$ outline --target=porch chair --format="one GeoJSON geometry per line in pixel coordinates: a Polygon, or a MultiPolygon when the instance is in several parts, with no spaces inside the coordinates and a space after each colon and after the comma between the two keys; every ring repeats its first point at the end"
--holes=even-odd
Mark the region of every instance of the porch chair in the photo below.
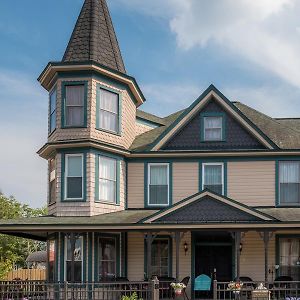
{"type": "Polygon", "coordinates": [[[211,291],[211,287],[212,279],[208,276],[204,274],[201,274],[195,278],[194,285],[194,291],[197,292],[205,292],[207,298],[208,296],[209,298],[209,292],[211,291]]]}
{"type": "MultiPolygon", "coordinates": [[[[183,278],[180,283],[183,283],[187,288],[190,278],[190,276],[187,276],[183,278]]],[[[189,299],[186,292],[186,288],[184,288],[183,291],[183,295],[184,299],[190,300],[189,299]]]]}

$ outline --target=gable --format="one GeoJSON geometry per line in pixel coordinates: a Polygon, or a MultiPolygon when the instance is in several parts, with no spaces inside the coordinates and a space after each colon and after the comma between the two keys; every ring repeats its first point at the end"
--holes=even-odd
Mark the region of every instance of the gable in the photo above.
{"type": "Polygon", "coordinates": [[[214,222],[260,222],[263,220],[257,216],[248,213],[236,207],[231,206],[213,198],[213,197],[207,195],[195,201],[155,220],[155,222],[171,222],[197,222],[201,223],[214,222]]]}
{"type": "Polygon", "coordinates": [[[197,114],[166,143],[163,147],[164,150],[235,150],[258,149],[266,149],[266,147],[243,126],[213,98],[212,98],[197,114]],[[223,117],[223,125],[224,139],[223,141],[213,142],[203,141],[201,134],[203,134],[203,115],[213,115],[215,114],[223,117]]]}

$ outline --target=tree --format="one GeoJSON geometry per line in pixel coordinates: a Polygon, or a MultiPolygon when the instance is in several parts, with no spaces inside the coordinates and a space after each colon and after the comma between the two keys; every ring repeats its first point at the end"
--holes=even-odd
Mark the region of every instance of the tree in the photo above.
{"type": "MultiPolygon", "coordinates": [[[[8,235],[0,234],[0,278],[1,278],[16,265],[20,267],[25,267],[26,263],[26,259],[29,254],[35,251],[44,250],[46,247],[45,243],[28,239],[12,236],[8,235]]],[[[18,202],[13,196],[7,197],[0,191],[0,219],[13,219],[42,216],[47,214],[46,207],[37,209],[29,207],[28,205],[18,202]]]]}

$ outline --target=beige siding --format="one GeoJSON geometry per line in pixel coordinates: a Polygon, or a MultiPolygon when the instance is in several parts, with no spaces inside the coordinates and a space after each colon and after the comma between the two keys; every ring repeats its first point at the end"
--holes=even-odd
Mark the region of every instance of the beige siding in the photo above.
{"type": "Polygon", "coordinates": [[[173,201],[174,203],[187,197],[198,192],[199,179],[199,172],[198,163],[194,162],[190,163],[174,163],[173,166],[173,201]]]}
{"type": "Polygon", "coordinates": [[[228,165],[228,196],[242,203],[252,206],[275,205],[275,161],[250,161],[248,162],[229,162],[228,165]]]}
{"type": "Polygon", "coordinates": [[[142,163],[128,163],[128,208],[143,208],[144,206],[144,164],[142,163]]]}
{"type": "Polygon", "coordinates": [[[153,129],[153,127],[145,125],[146,124],[142,124],[136,121],[135,126],[135,132],[136,136],[151,130],[153,129]]]}

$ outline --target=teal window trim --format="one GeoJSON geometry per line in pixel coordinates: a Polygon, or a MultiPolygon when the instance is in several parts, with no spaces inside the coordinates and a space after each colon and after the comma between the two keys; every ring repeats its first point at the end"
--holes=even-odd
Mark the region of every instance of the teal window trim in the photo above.
{"type": "Polygon", "coordinates": [[[164,208],[172,205],[173,201],[173,164],[170,162],[145,162],[144,165],[144,207],[147,208],[151,208],[155,209],[160,208],[164,208]],[[168,204],[162,205],[158,204],[158,205],[149,204],[149,187],[148,183],[149,181],[149,176],[150,170],[149,165],[153,165],[155,164],[168,165],[168,204]]]}
{"type": "Polygon", "coordinates": [[[203,191],[204,179],[204,172],[203,172],[205,164],[206,165],[222,165],[222,169],[223,189],[222,194],[223,196],[227,196],[228,184],[227,173],[227,161],[202,161],[202,160],[198,162],[199,168],[199,192],[203,191]]]}
{"type": "Polygon", "coordinates": [[[121,159],[116,156],[105,153],[99,152],[95,152],[95,202],[104,203],[104,204],[113,205],[120,205],[120,181],[121,163],[121,159]],[[114,203],[112,202],[103,201],[99,199],[99,161],[100,157],[105,157],[116,160],[116,198],[114,203]]]}
{"type": "Polygon", "coordinates": [[[63,81],[61,84],[62,89],[61,98],[61,104],[62,102],[61,111],[62,109],[61,118],[61,128],[65,129],[66,128],[86,128],[87,126],[87,111],[88,85],[88,81],[63,81]],[[66,87],[69,86],[75,86],[78,85],[83,85],[84,87],[84,120],[83,125],[77,126],[70,126],[66,125],[65,121],[66,119],[66,87]]]}
{"type": "MultiPolygon", "coordinates": [[[[173,253],[172,245],[173,247],[172,238],[170,235],[157,235],[153,240],[163,239],[167,239],[168,241],[168,274],[169,272],[168,276],[171,277],[172,277],[172,270],[173,261],[173,257],[172,253],[173,253]]],[[[145,235],[144,237],[144,279],[146,279],[147,273],[147,241],[145,235]]]]}
{"type": "Polygon", "coordinates": [[[87,187],[87,150],[83,151],[77,152],[78,150],[74,149],[74,151],[61,152],[61,202],[86,202],[87,198],[86,185],[87,187]],[[82,198],[78,199],[68,199],[64,196],[66,196],[66,184],[65,175],[66,161],[66,157],[67,155],[71,155],[74,154],[82,155],[83,159],[83,181],[82,198]]]}
{"type": "Polygon", "coordinates": [[[87,278],[88,282],[92,282],[93,280],[93,274],[92,270],[93,266],[93,256],[94,252],[93,239],[93,234],[95,233],[89,232],[87,237],[88,239],[88,248],[87,252],[88,258],[87,257],[88,262],[87,273],[87,278]]]}
{"type": "Polygon", "coordinates": [[[98,233],[95,233],[94,244],[94,281],[99,283],[99,238],[114,238],[116,242],[116,274],[117,276],[121,276],[121,262],[120,264],[121,258],[121,238],[120,234],[99,233],[98,233]]]}
{"type": "Polygon", "coordinates": [[[49,136],[56,130],[57,126],[57,88],[55,85],[51,91],[50,90],[49,97],[49,101],[48,112],[49,110],[48,119],[48,136],[49,136]],[[53,112],[51,112],[51,98],[54,93],[56,93],[55,104],[55,108],[53,112]],[[52,131],[51,129],[51,118],[52,114],[55,114],[55,126],[52,131]]]}
{"type": "Polygon", "coordinates": [[[210,143],[221,142],[225,142],[226,140],[226,115],[225,113],[217,112],[202,112],[204,113],[200,113],[200,138],[201,142],[210,143]],[[205,140],[205,136],[204,119],[206,117],[222,117],[222,139],[220,140],[205,140]]]}
{"type": "Polygon", "coordinates": [[[121,136],[122,132],[122,93],[117,90],[109,88],[99,83],[97,83],[96,102],[96,129],[102,131],[115,135],[121,136]],[[100,127],[100,108],[101,94],[101,90],[105,90],[115,94],[118,95],[118,131],[114,132],[100,127]]]}

